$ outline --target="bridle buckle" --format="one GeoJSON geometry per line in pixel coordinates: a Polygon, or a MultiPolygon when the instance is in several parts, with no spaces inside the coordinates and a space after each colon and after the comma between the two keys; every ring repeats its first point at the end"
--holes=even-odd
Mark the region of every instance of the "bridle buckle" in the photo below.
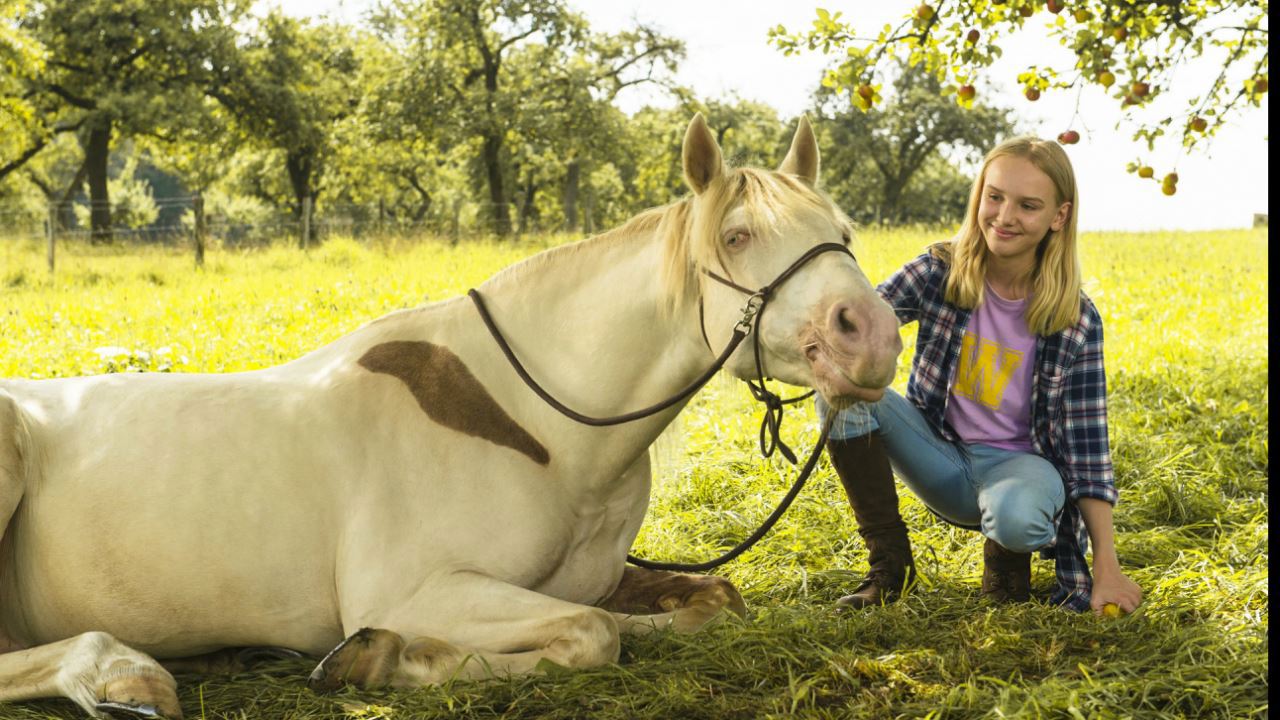
{"type": "Polygon", "coordinates": [[[735,326],[735,330],[745,334],[750,332],[752,323],[764,304],[765,296],[763,291],[759,291],[749,296],[746,303],[742,309],[742,318],[735,326]]]}

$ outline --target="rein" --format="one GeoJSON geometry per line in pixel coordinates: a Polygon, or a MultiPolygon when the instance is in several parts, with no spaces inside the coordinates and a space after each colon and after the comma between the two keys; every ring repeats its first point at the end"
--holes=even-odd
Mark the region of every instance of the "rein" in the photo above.
{"type": "MultiPolygon", "coordinates": [[[[763,456],[769,458],[776,448],[793,466],[798,461],[794,453],[779,437],[784,406],[808,398],[813,392],[785,400],[768,390],[765,383],[760,345],[760,325],[763,312],[774,291],[812,259],[826,252],[843,252],[853,257],[852,252],[842,243],[822,243],[809,249],[770,283],[753,292],[704,268],[702,272],[712,279],[748,295],[740,320],[736,323],[730,340],[708,370],[674,395],[651,406],[616,416],[592,417],[573,410],[556,399],[535,381],[521,363],[495,323],[478,291],[472,287],[468,293],[489,332],[517,374],[535,394],[557,411],[576,422],[595,427],[613,426],[648,417],[669,408],[694,394],[719,371],[746,337],[754,330],[754,354],[758,384],[747,380],[752,396],[766,406],[760,432],[760,445],[763,456]]],[[[832,423],[833,416],[825,423],[818,441],[793,485],[770,516],[745,540],[719,557],[700,563],[669,563],[649,561],[628,554],[627,561],[645,569],[698,572],[712,569],[733,560],[760,540],[786,511],[810,476],[825,443],[832,423]]]]}

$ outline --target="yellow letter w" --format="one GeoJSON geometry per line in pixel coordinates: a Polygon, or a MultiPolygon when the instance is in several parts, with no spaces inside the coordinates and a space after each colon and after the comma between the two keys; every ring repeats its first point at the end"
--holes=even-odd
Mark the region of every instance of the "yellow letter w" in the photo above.
{"type": "Polygon", "coordinates": [[[1005,389],[1012,375],[1023,362],[1023,353],[1012,349],[1002,348],[996,343],[986,340],[980,340],[970,333],[963,336],[961,356],[954,389],[955,394],[966,397],[994,410],[998,409],[1005,389]]]}

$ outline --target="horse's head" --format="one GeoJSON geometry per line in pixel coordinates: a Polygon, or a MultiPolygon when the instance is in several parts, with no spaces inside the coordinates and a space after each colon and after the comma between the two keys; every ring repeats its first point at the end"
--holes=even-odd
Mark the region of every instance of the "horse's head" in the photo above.
{"type": "MultiPolygon", "coordinates": [[[[777,172],[747,168],[726,170],[718,144],[699,113],[688,126],[683,147],[684,175],[694,194],[689,204],[680,265],[669,274],[683,294],[700,294],[707,339],[717,350],[727,342],[748,298],[742,292],[710,278],[700,270],[708,270],[752,291],[771,284],[809,250],[822,243],[851,243],[851,223],[826,195],[816,190],[819,162],[816,140],[807,120],[802,117],[788,153],[777,172]]],[[[878,295],[854,259],[845,252],[825,252],[810,259],[773,290],[761,323],[760,349],[764,373],[785,382],[814,388],[837,408],[858,400],[877,401],[894,377],[897,358],[902,348],[897,317],[878,295]]],[[[725,365],[738,377],[755,377],[755,355],[748,340],[725,365]]]]}

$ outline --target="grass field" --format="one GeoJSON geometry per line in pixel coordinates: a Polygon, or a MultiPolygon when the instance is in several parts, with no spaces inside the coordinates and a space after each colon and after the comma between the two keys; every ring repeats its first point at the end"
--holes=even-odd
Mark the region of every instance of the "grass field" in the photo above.
{"type": "MultiPolygon", "coordinates": [[[[825,461],[791,511],[758,547],[725,569],[753,610],[749,622],[727,622],[698,635],[625,638],[621,663],[596,670],[426,688],[411,692],[345,692],[319,697],[304,687],[314,661],[272,663],[233,678],[178,677],[188,718],[661,718],[856,717],[1243,718],[1268,716],[1268,253],[1266,232],[1260,231],[1086,235],[1081,239],[1087,289],[1105,318],[1112,446],[1121,498],[1115,515],[1120,562],[1147,594],[1139,612],[1113,621],[1033,604],[993,606],[980,599],[981,537],[939,523],[905,490],[902,501],[922,575],[921,585],[905,602],[848,616],[831,611],[834,600],[857,584],[866,558],[841,491],[825,461]]],[[[557,241],[553,238],[513,244],[389,241],[364,245],[338,239],[306,254],[290,248],[211,254],[206,269],[196,272],[186,251],[64,247],[52,280],[37,245],[0,241],[0,377],[49,377],[119,371],[227,372],[268,366],[293,358],[393,309],[458,295],[505,265],[557,241]]],[[[755,447],[759,415],[740,383],[713,381],[653,448],[659,482],[636,552],[661,559],[704,559],[750,532],[790,483],[790,468],[758,458],[755,447]]],[[[864,232],[858,256],[876,282],[936,238],[918,232],[864,232]]],[[[70,701],[0,705],[0,718],[79,718],[70,701]]],[[[792,412],[784,428],[794,447],[807,449],[817,433],[811,407],[792,412]]],[[[1044,589],[1052,582],[1052,564],[1036,559],[1032,584],[1044,589]]],[[[910,327],[897,387],[904,388],[914,332],[910,327]]]]}

